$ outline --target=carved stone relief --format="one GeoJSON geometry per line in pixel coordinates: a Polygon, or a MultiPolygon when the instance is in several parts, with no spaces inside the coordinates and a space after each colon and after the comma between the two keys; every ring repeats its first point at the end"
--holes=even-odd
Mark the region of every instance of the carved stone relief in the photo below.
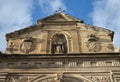
{"type": "Polygon", "coordinates": [[[16,44],[12,42],[8,45],[7,51],[8,49],[9,53],[12,53],[10,54],[15,53],[13,52],[19,50],[17,49],[16,48],[16,44]]]}
{"type": "Polygon", "coordinates": [[[100,50],[100,43],[95,41],[88,41],[87,44],[88,51],[93,52],[101,51],[100,50]]]}
{"type": "Polygon", "coordinates": [[[93,82],[111,82],[111,80],[109,76],[86,76],[86,78],[87,78],[93,82]]]}
{"type": "Polygon", "coordinates": [[[35,43],[33,38],[29,37],[30,38],[27,38],[22,42],[20,46],[20,50],[25,53],[28,53],[34,50],[35,46],[35,43]]]}
{"type": "Polygon", "coordinates": [[[9,74],[5,82],[56,82],[55,75],[56,74],[50,74],[52,75],[47,74],[49,75],[45,74],[47,75],[43,74],[9,74]]]}
{"type": "Polygon", "coordinates": [[[55,80],[58,82],[62,82],[61,81],[63,78],[63,73],[59,73],[58,75],[57,73],[57,76],[55,80]]]}
{"type": "Polygon", "coordinates": [[[31,79],[35,77],[33,76],[28,76],[16,75],[11,75],[13,76],[9,76],[9,79],[8,77],[7,82],[26,82],[31,79]]]}
{"type": "Polygon", "coordinates": [[[88,50],[88,51],[92,52],[96,52],[100,51],[100,44],[97,37],[93,34],[89,35],[88,36],[88,41],[86,42],[88,50]]]}
{"type": "Polygon", "coordinates": [[[24,74],[22,75],[17,74],[13,75],[15,74],[8,75],[8,77],[6,81],[7,82],[84,82],[84,80],[82,79],[77,78],[73,77],[69,76],[71,77],[67,76],[63,76],[65,75],[62,73],[56,73],[58,74],[53,74],[49,75],[51,74],[45,74],[47,75],[42,74],[38,75],[40,74],[36,75],[38,74],[32,75],[26,75],[24,74]]]}
{"type": "Polygon", "coordinates": [[[54,53],[67,53],[67,42],[65,36],[62,34],[57,34],[55,35],[54,35],[52,39],[51,52],[54,53]]]}

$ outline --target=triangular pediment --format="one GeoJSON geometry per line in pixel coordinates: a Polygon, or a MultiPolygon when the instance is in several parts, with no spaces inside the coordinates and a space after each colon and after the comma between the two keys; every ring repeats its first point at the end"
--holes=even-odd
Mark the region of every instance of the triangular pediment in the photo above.
{"type": "Polygon", "coordinates": [[[62,13],[58,13],[51,15],[47,17],[37,21],[38,23],[40,22],[44,22],[53,21],[51,22],[58,21],[78,21],[82,23],[84,21],[81,20],[66,14],[62,13]]]}
{"type": "Polygon", "coordinates": [[[55,14],[55,15],[48,17],[42,20],[45,21],[70,21],[68,19],[60,14],[55,14]]]}

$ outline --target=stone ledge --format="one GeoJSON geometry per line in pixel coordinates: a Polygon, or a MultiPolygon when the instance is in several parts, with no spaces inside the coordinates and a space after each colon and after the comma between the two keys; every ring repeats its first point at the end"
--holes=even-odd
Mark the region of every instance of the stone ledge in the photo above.
{"type": "Polygon", "coordinates": [[[116,58],[120,57],[120,53],[75,53],[61,54],[8,54],[0,53],[0,58],[14,58],[12,59],[17,58],[67,58],[65,57],[70,58],[79,58],[77,57],[82,58],[97,58],[95,57],[100,58],[104,58],[102,57],[107,58],[116,58]]]}

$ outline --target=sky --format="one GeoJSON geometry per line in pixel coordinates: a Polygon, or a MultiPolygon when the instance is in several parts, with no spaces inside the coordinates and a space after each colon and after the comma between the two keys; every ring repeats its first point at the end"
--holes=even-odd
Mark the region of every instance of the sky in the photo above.
{"type": "Polygon", "coordinates": [[[105,28],[109,29],[115,32],[114,36],[114,40],[113,43],[115,48],[117,48],[120,43],[120,4],[119,0],[0,0],[0,51],[4,52],[7,45],[5,34],[8,33],[30,26],[35,24],[37,20],[53,14],[60,8],[66,11],[63,13],[65,13],[78,18],[82,20],[84,20],[85,23],[88,24],[105,28]]]}

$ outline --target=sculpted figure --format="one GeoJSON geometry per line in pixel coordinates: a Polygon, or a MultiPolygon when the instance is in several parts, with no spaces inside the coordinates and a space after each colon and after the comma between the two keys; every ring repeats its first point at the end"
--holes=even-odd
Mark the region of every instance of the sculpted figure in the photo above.
{"type": "Polygon", "coordinates": [[[61,35],[56,35],[54,36],[52,42],[53,40],[52,45],[51,53],[52,52],[53,53],[67,53],[67,43],[66,39],[64,35],[60,34],[61,35]]]}

